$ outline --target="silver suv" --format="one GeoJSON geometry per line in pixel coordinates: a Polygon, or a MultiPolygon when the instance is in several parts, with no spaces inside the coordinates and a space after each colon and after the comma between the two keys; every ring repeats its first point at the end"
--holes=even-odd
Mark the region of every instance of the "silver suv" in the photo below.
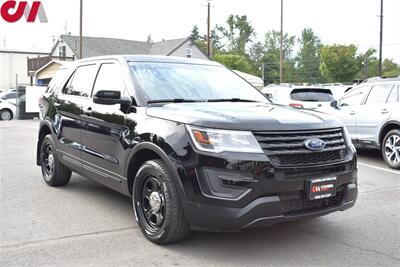
{"type": "Polygon", "coordinates": [[[379,80],[363,83],[354,87],[343,96],[340,100],[331,102],[331,106],[335,108],[335,112],[329,112],[337,115],[345,124],[356,147],[380,149],[384,159],[391,168],[400,169],[400,105],[399,101],[400,95],[400,78],[392,79],[379,80]]]}

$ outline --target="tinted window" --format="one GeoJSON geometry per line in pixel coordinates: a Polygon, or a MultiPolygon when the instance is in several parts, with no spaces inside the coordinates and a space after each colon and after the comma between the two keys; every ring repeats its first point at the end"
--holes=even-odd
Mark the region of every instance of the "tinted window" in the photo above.
{"type": "Polygon", "coordinates": [[[3,96],[2,99],[9,99],[16,98],[16,92],[11,92],[13,93],[9,93],[3,96]]]}
{"type": "Polygon", "coordinates": [[[86,66],[82,66],[77,68],[75,72],[65,88],[64,87],[63,93],[71,95],[73,95],[85,97],[89,97],[93,86],[93,84],[97,69],[96,65],[88,65],[86,66]]]}
{"type": "Polygon", "coordinates": [[[317,102],[331,102],[335,99],[334,98],[330,90],[318,89],[296,89],[292,91],[291,95],[290,95],[292,100],[302,101],[317,102]]]}
{"type": "Polygon", "coordinates": [[[393,87],[393,85],[374,85],[367,99],[366,104],[381,104],[386,103],[386,102],[391,91],[393,87]]]}
{"type": "Polygon", "coordinates": [[[131,64],[131,70],[136,83],[141,90],[141,92],[147,100],[174,99],[174,98],[194,100],[223,99],[239,98],[263,102],[268,102],[266,97],[244,80],[224,67],[218,66],[171,63],[142,63],[136,62],[131,64]]]}
{"type": "Polygon", "coordinates": [[[398,87],[394,86],[388,98],[387,103],[393,103],[398,101],[398,87]]]}
{"type": "Polygon", "coordinates": [[[69,69],[59,69],[51,80],[46,91],[47,93],[51,93],[57,90],[61,87],[66,77],[68,70],[69,69]]]}
{"type": "Polygon", "coordinates": [[[350,90],[350,91],[343,96],[340,102],[341,106],[361,105],[362,102],[364,98],[370,87],[360,87],[362,88],[358,88],[350,90]]]}
{"type": "Polygon", "coordinates": [[[121,75],[120,69],[118,65],[116,64],[109,63],[105,64],[102,64],[97,77],[96,80],[93,92],[93,95],[95,95],[97,91],[101,90],[105,90],[118,91],[124,92],[124,91],[126,87],[121,75]]]}

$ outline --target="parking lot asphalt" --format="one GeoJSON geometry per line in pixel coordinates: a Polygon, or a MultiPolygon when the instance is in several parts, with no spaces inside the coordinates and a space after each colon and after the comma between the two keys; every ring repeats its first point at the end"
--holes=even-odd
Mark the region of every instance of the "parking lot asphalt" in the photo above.
{"type": "Polygon", "coordinates": [[[359,197],[355,207],[348,210],[309,220],[285,223],[266,228],[249,230],[238,233],[216,233],[194,232],[190,239],[180,243],[164,246],[155,245],[147,241],[138,228],[133,216],[130,199],[75,174],[67,186],[60,188],[51,188],[42,181],[40,169],[35,164],[38,121],[12,121],[0,123],[0,232],[0,266],[37,266],[42,265],[75,266],[212,266],[311,265],[347,266],[351,265],[374,266],[378,265],[393,266],[400,266],[400,172],[387,168],[378,152],[372,151],[359,151],[359,197]]]}

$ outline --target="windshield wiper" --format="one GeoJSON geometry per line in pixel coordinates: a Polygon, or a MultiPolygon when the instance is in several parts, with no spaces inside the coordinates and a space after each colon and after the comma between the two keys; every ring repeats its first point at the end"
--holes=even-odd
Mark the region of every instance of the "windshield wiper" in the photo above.
{"type": "Polygon", "coordinates": [[[147,104],[160,103],[182,103],[199,102],[204,102],[204,100],[185,99],[180,98],[175,98],[171,99],[165,99],[149,100],[148,99],[147,104]]]}
{"type": "Polygon", "coordinates": [[[207,102],[261,102],[259,101],[246,99],[236,98],[227,98],[225,99],[208,99],[207,102]]]}

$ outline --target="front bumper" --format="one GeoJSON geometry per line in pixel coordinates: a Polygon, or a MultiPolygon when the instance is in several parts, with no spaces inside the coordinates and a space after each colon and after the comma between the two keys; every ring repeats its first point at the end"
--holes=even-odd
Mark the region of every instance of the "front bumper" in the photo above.
{"type": "Polygon", "coordinates": [[[286,202],[282,196],[273,196],[261,197],[256,199],[245,206],[240,208],[216,206],[211,204],[197,203],[196,202],[184,201],[183,204],[186,216],[191,224],[193,229],[212,231],[239,231],[243,229],[257,227],[270,226],[276,223],[281,222],[320,216],[328,214],[337,211],[342,211],[350,208],[355,205],[358,193],[357,187],[356,183],[351,183],[341,187],[340,195],[340,200],[334,205],[327,207],[323,205],[319,210],[318,205],[313,209],[300,210],[298,209],[294,212],[287,212],[286,202]]]}

